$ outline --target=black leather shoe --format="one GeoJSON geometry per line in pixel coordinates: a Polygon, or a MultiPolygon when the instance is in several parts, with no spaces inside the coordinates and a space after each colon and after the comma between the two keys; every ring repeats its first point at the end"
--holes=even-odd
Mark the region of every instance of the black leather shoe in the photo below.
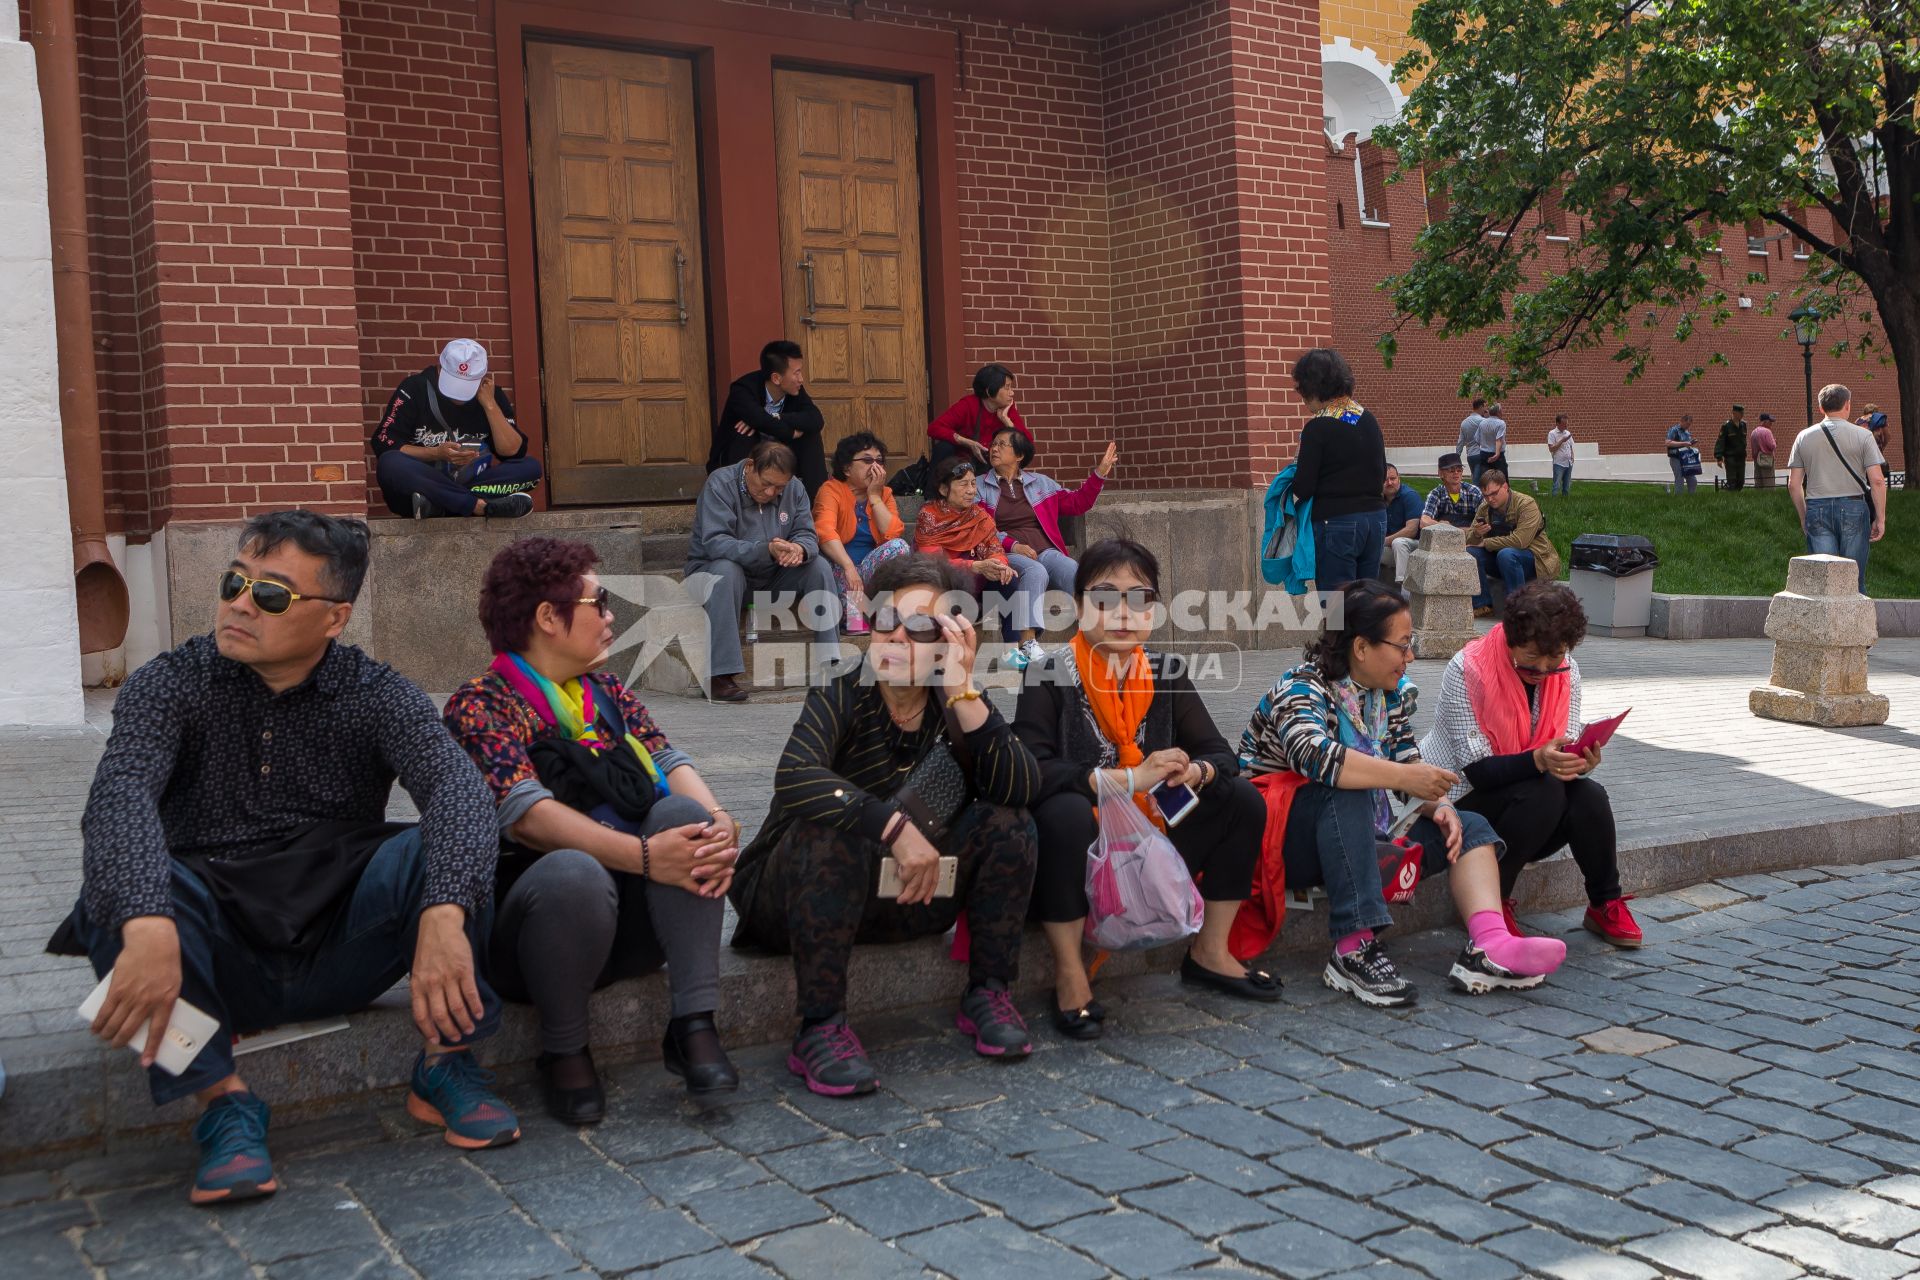
{"type": "Polygon", "coordinates": [[[698,1014],[671,1020],[662,1041],[663,1064],[667,1071],[683,1079],[690,1096],[698,1098],[737,1091],[739,1084],[738,1073],[718,1041],[716,1024],[710,1014],[698,1014]],[[696,1055],[704,1060],[695,1061],[688,1049],[689,1042],[697,1038],[712,1038],[711,1046],[701,1046],[706,1052],[696,1055]],[[705,1060],[716,1054],[717,1060],[705,1060]]]}
{"type": "Polygon", "coordinates": [[[574,1125],[591,1125],[601,1121],[605,1113],[605,1097],[603,1088],[592,1061],[590,1049],[583,1049],[578,1055],[556,1055],[543,1053],[536,1059],[542,1080],[545,1103],[550,1114],[563,1123],[574,1125]],[[585,1058],[588,1083],[578,1087],[563,1086],[557,1083],[555,1067],[561,1060],[577,1058],[585,1058]]]}

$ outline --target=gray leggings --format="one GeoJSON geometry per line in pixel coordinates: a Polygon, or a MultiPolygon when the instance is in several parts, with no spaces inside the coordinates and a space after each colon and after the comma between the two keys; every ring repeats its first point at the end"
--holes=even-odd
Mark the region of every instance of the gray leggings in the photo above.
{"type": "MultiPolygon", "coordinates": [[[[563,849],[546,853],[514,883],[498,907],[490,948],[493,984],[505,998],[536,1005],[543,1051],[556,1054],[576,1052],[588,1043],[588,1006],[590,993],[621,979],[668,967],[672,1016],[712,1012],[717,1008],[719,951],[725,899],[704,899],[688,891],[610,870],[583,850],[563,849]]],[[[656,802],[641,827],[647,835],[708,819],[707,809],[688,797],[673,795],[656,802]]]]}

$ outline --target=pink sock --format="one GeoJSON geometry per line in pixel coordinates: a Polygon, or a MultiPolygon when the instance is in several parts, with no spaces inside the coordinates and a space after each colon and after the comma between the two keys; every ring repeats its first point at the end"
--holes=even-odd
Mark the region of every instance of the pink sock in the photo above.
{"type": "Polygon", "coordinates": [[[1558,939],[1542,937],[1516,937],[1508,931],[1502,913],[1498,911],[1483,911],[1474,914],[1467,923],[1472,942],[1496,964],[1512,973],[1522,976],[1546,975],[1555,971],[1565,960],[1566,944],[1558,939]]]}
{"type": "Polygon", "coordinates": [[[1343,937],[1335,943],[1334,951],[1337,956],[1344,956],[1358,950],[1368,942],[1373,940],[1374,936],[1373,931],[1369,929],[1363,929],[1343,937]]]}

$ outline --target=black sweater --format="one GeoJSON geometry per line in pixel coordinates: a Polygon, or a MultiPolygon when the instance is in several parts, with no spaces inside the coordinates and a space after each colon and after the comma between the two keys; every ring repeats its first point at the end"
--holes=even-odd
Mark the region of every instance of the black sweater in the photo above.
{"type": "Polygon", "coordinates": [[[791,447],[797,455],[797,473],[811,498],[828,477],[822,440],[824,416],[803,388],[786,398],[779,417],[766,413],[767,374],[757,370],[734,381],[718,418],[707,468],[709,473],[745,459],[758,440],[770,439],[791,447]],[[734,428],[743,422],[752,431],[743,436],[734,428]]]}
{"type": "Polygon", "coordinates": [[[1311,517],[1317,520],[1352,514],[1384,510],[1385,458],[1383,433],[1371,410],[1362,410],[1358,421],[1350,424],[1328,416],[1314,417],[1303,428],[1292,491],[1299,500],[1313,499],[1311,517]]]}

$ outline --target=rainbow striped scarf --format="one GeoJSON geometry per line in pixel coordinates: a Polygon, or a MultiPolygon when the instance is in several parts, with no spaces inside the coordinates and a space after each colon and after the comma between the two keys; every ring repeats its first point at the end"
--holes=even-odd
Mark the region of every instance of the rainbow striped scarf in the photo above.
{"type": "MultiPolygon", "coordinates": [[[[600,731],[597,720],[592,682],[577,678],[558,685],[542,675],[517,654],[501,653],[496,655],[489,669],[500,677],[536,711],[545,726],[559,729],[571,739],[598,753],[611,748],[615,744],[600,731]]],[[[664,797],[669,791],[648,750],[636,736],[628,732],[624,738],[653,783],[657,796],[664,797]]]]}

